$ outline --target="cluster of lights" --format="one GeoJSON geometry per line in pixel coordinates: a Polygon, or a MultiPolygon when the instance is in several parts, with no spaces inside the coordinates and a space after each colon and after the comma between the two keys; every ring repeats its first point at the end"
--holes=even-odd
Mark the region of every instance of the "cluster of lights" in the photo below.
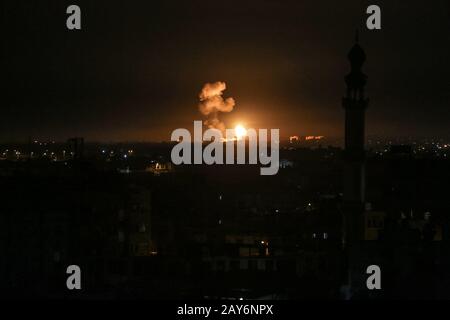
{"type": "MultiPolygon", "coordinates": [[[[110,158],[115,156],[116,152],[117,151],[111,150],[101,149],[101,154],[105,155],[108,154],[110,158]]],[[[134,155],[134,151],[133,149],[129,149],[124,153],[120,156],[124,159],[127,159],[129,156],[134,155]]]]}

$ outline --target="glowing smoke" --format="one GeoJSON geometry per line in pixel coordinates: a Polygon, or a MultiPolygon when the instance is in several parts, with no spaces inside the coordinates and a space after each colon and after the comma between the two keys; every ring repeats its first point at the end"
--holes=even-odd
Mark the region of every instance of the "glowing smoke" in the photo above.
{"type": "Polygon", "coordinates": [[[235,105],[234,99],[230,97],[225,99],[222,96],[223,92],[226,88],[226,83],[218,81],[214,83],[206,83],[203,87],[199,95],[200,102],[198,107],[200,112],[204,115],[208,117],[204,122],[206,126],[224,131],[225,127],[224,123],[219,120],[219,112],[228,112],[232,111],[235,105]]]}

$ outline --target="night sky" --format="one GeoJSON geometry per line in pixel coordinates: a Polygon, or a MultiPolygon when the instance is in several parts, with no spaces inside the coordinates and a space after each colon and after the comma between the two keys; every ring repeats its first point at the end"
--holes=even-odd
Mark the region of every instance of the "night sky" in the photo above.
{"type": "Polygon", "coordinates": [[[220,118],[231,128],[239,121],[252,128],[279,128],[282,138],[293,134],[308,135],[343,136],[343,112],[341,99],[345,91],[344,76],[350,71],[346,55],[353,44],[355,29],[360,29],[360,44],[366,50],[367,60],[362,70],[368,75],[367,91],[370,101],[367,117],[367,134],[387,136],[417,136],[450,137],[450,4],[449,0],[423,1],[323,1],[319,0],[183,1],[40,1],[3,1],[2,34],[2,73],[4,80],[0,113],[0,141],[25,140],[29,138],[64,140],[70,136],[83,136],[88,140],[119,141],[131,140],[148,141],[169,140],[173,129],[183,127],[191,129],[193,120],[203,119],[197,108],[199,92],[205,82],[225,81],[228,86],[224,96],[236,99],[236,109],[220,118]],[[66,27],[66,6],[77,3],[82,9],[82,31],[69,31],[66,27]],[[377,3],[382,9],[382,30],[370,31],[366,29],[366,7],[377,3]]]}

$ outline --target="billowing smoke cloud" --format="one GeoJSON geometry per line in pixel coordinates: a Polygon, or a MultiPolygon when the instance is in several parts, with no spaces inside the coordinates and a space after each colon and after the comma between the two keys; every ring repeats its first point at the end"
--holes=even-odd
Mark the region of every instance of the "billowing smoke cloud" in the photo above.
{"type": "Polygon", "coordinates": [[[226,83],[218,81],[214,83],[206,83],[203,87],[199,95],[200,102],[198,107],[200,112],[204,115],[208,117],[204,124],[210,128],[214,128],[223,131],[226,129],[224,123],[219,120],[219,112],[228,112],[232,111],[235,105],[234,99],[230,97],[225,99],[222,96],[223,92],[226,88],[226,83]]]}

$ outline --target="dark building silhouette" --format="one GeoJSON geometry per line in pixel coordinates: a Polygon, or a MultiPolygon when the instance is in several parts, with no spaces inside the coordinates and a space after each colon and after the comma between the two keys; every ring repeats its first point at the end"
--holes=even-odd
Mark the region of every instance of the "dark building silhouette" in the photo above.
{"type": "Polygon", "coordinates": [[[366,58],[365,53],[358,43],[358,36],[356,36],[356,43],[349,52],[348,57],[351,64],[351,71],[345,78],[347,89],[346,95],[343,99],[342,103],[345,110],[345,148],[344,155],[345,159],[344,178],[344,242],[346,246],[351,246],[351,243],[361,239],[361,235],[365,196],[365,151],[364,147],[365,133],[365,111],[369,101],[364,95],[364,88],[368,77],[360,70],[366,58]]]}
{"type": "Polygon", "coordinates": [[[347,85],[347,91],[342,103],[345,110],[345,135],[344,168],[343,211],[344,220],[343,229],[343,241],[344,247],[347,253],[348,263],[348,282],[351,295],[355,286],[360,287],[360,276],[362,272],[359,259],[360,243],[364,237],[365,186],[365,150],[364,146],[365,136],[365,111],[368,105],[369,100],[365,97],[364,90],[367,80],[367,76],[360,70],[366,58],[365,52],[358,43],[358,34],[356,34],[355,43],[348,54],[348,58],[351,65],[351,72],[344,78],[347,85]]]}
{"type": "Polygon", "coordinates": [[[76,137],[68,139],[67,143],[68,143],[71,154],[73,159],[79,159],[83,158],[84,148],[84,138],[80,137],[76,137]]]}

